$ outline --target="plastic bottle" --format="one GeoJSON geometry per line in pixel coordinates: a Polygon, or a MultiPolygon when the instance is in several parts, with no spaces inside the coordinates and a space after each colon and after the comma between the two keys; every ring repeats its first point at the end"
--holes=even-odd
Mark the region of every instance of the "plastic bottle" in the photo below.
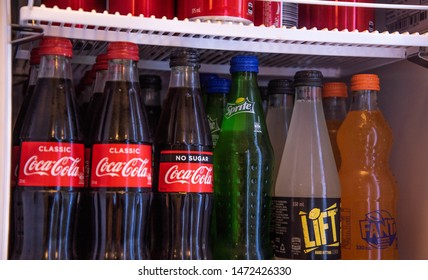
{"type": "Polygon", "coordinates": [[[83,136],[80,129],[75,99],[71,68],[72,46],[69,40],[60,38],[46,37],[41,42],[39,53],[41,57],[41,61],[38,78],[27,110],[20,134],[20,156],[18,178],[18,185],[13,191],[13,203],[15,231],[14,246],[11,250],[13,259],[70,259],[74,258],[76,216],[79,206],[79,202],[84,182],[83,170],[84,152],[83,136]]]}
{"type": "Polygon", "coordinates": [[[154,246],[152,250],[154,258],[167,259],[211,259],[211,253],[208,242],[208,237],[213,201],[213,186],[212,139],[201,96],[198,70],[200,66],[199,61],[199,53],[192,49],[177,49],[172,52],[170,59],[171,75],[167,96],[164,105],[155,139],[155,166],[154,187],[155,195],[153,217],[155,223],[154,234],[154,246]]]}
{"type": "Polygon", "coordinates": [[[211,132],[213,143],[214,149],[219,137],[223,117],[226,111],[227,96],[229,95],[231,81],[229,79],[221,78],[215,78],[208,81],[207,87],[207,101],[206,112],[211,132]]]}
{"type": "Polygon", "coordinates": [[[151,138],[154,139],[154,138],[160,117],[161,113],[161,97],[160,93],[161,87],[161,78],[156,75],[140,75],[139,79],[140,83],[142,98],[146,108],[149,124],[151,134],[151,138]]]}
{"type": "Polygon", "coordinates": [[[294,103],[294,88],[292,80],[282,79],[275,79],[268,82],[268,112],[266,118],[266,123],[273,149],[275,158],[274,180],[276,181],[277,175],[279,171],[279,168],[290,124],[294,103]]]}
{"type": "Polygon", "coordinates": [[[274,157],[266,126],[257,80],[258,66],[258,60],[256,56],[236,56],[231,59],[230,71],[232,75],[232,82],[225,115],[223,119],[220,136],[214,152],[215,184],[215,222],[216,228],[213,234],[213,250],[215,259],[269,259],[273,257],[270,242],[270,209],[273,180],[274,157]]]}
{"type": "Polygon", "coordinates": [[[274,241],[275,257],[279,259],[340,259],[340,184],[326,125],[322,104],[322,74],[318,71],[310,70],[297,72],[294,77],[294,83],[296,95],[292,117],[275,187],[273,208],[275,212],[274,241]]]}
{"type": "Polygon", "coordinates": [[[397,259],[398,255],[396,217],[397,219],[397,188],[396,183],[388,163],[392,142],[392,133],[377,104],[377,96],[380,90],[379,79],[376,74],[359,74],[352,77],[351,82],[352,101],[349,113],[339,129],[338,136],[338,143],[342,159],[340,171],[340,177],[342,188],[342,255],[344,259],[397,259]]]}
{"type": "Polygon", "coordinates": [[[144,106],[141,99],[137,65],[139,58],[137,45],[129,42],[113,42],[109,44],[107,54],[109,61],[107,78],[102,99],[102,106],[99,111],[100,120],[92,137],[90,189],[90,198],[92,206],[92,251],[89,259],[149,259],[149,242],[148,238],[149,228],[149,212],[152,195],[152,152],[148,122],[144,106]]]}
{"type": "Polygon", "coordinates": [[[339,128],[341,124],[345,118],[347,113],[346,104],[346,98],[348,97],[346,84],[342,82],[330,82],[324,84],[322,96],[323,96],[323,108],[331,144],[338,172],[340,167],[341,161],[340,154],[337,143],[337,133],[339,128]]]}

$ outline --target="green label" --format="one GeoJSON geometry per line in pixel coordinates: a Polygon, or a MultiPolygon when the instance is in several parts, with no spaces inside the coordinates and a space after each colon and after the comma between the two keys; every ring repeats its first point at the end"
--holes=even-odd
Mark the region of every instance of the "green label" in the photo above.
{"type": "Polygon", "coordinates": [[[276,258],[296,259],[340,259],[340,198],[301,198],[273,197],[273,209],[274,225],[273,244],[276,258]]]}
{"type": "Polygon", "coordinates": [[[253,114],[255,113],[254,108],[255,102],[252,102],[247,98],[240,97],[236,99],[235,103],[227,103],[225,117],[228,119],[233,116],[242,113],[249,113],[253,114]]]}

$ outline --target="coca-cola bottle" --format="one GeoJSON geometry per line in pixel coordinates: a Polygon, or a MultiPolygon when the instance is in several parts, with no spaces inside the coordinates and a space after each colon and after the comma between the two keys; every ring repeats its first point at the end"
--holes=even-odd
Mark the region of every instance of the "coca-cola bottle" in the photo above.
{"type": "Polygon", "coordinates": [[[73,252],[76,217],[79,206],[81,191],[84,185],[83,166],[84,151],[83,138],[80,130],[75,99],[71,68],[72,46],[69,40],[60,38],[46,37],[41,43],[39,52],[41,61],[38,78],[26,113],[20,134],[20,153],[18,179],[18,184],[13,191],[13,204],[15,229],[14,234],[14,244],[10,254],[13,259],[69,259],[74,258],[73,252]]]}
{"type": "Polygon", "coordinates": [[[91,259],[149,259],[148,234],[148,217],[152,193],[152,152],[149,128],[145,109],[141,99],[137,65],[139,58],[137,45],[129,42],[111,42],[108,47],[108,72],[102,100],[102,105],[98,111],[99,119],[92,137],[90,188],[90,196],[92,207],[92,246],[91,259]]]}
{"type": "MultiPolygon", "coordinates": [[[[20,108],[15,122],[13,126],[12,139],[12,148],[11,171],[11,184],[10,184],[12,188],[16,186],[18,181],[18,168],[19,164],[20,142],[19,138],[21,130],[25,117],[37,79],[39,70],[40,61],[39,48],[35,46],[31,51],[30,62],[30,66],[29,77],[27,86],[23,101],[20,108]]],[[[11,206],[10,217],[10,233],[9,244],[10,248],[13,248],[13,239],[15,235],[13,232],[15,228],[14,223],[14,205],[12,202],[11,206]]],[[[13,198],[10,199],[13,201],[13,198]]],[[[13,195],[13,191],[11,194],[13,195]]]]}
{"type": "Polygon", "coordinates": [[[92,72],[96,75],[93,84],[91,96],[86,108],[86,112],[82,120],[82,125],[84,133],[85,153],[84,176],[85,174],[85,189],[81,201],[81,205],[78,217],[77,240],[78,244],[77,249],[77,255],[82,259],[88,259],[91,251],[91,238],[87,238],[92,235],[91,218],[89,214],[91,211],[91,199],[89,195],[90,162],[91,152],[91,145],[92,141],[91,137],[97,126],[97,122],[99,119],[99,111],[102,104],[102,96],[104,89],[107,75],[108,63],[107,54],[101,54],[96,57],[96,62],[92,67],[92,72]]]}
{"type": "Polygon", "coordinates": [[[96,73],[94,69],[92,67],[90,70],[86,71],[81,81],[81,83],[76,91],[78,110],[79,118],[81,119],[82,123],[82,128],[86,133],[85,123],[87,123],[85,119],[88,105],[93,93],[93,87],[96,73]]]}
{"type": "Polygon", "coordinates": [[[212,258],[208,242],[209,230],[213,201],[213,186],[212,139],[201,96],[198,70],[199,66],[199,53],[192,49],[177,49],[172,52],[170,59],[171,75],[169,87],[155,138],[155,174],[154,178],[155,204],[152,217],[155,223],[153,257],[164,259],[207,259],[212,258]]]}
{"type": "Polygon", "coordinates": [[[160,93],[161,87],[161,80],[160,76],[154,75],[141,75],[139,78],[141,88],[142,98],[145,105],[149,122],[150,130],[152,139],[153,139],[156,131],[160,116],[161,112],[161,97],[160,93]]]}

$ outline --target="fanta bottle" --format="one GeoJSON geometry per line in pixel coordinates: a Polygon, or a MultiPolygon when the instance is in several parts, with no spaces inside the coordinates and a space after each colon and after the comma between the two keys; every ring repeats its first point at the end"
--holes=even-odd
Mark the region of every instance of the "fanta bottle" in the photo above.
{"type": "Polygon", "coordinates": [[[336,164],[337,169],[339,170],[341,162],[339,150],[337,144],[337,133],[340,126],[345,118],[347,114],[346,103],[347,95],[347,87],[345,83],[341,82],[328,82],[323,85],[323,108],[331,144],[336,164]]]}
{"type": "Polygon", "coordinates": [[[342,230],[342,259],[396,259],[398,255],[396,217],[397,185],[388,164],[390,150],[392,145],[392,132],[378,107],[377,100],[377,95],[380,89],[378,76],[373,74],[360,74],[352,77],[351,82],[352,101],[349,113],[339,129],[338,136],[338,144],[342,160],[339,174],[342,188],[342,208],[341,212],[342,230]]]}

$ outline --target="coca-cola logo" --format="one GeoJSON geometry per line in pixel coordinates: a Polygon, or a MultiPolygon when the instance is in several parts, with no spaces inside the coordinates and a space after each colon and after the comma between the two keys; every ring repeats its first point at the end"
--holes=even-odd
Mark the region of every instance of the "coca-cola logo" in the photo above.
{"type": "Polygon", "coordinates": [[[35,175],[46,176],[62,176],[79,177],[79,167],[78,165],[82,158],[76,158],[68,156],[64,156],[58,160],[39,160],[38,156],[34,155],[29,158],[24,165],[23,169],[23,173],[27,176],[35,175]]]}
{"type": "Polygon", "coordinates": [[[96,177],[112,176],[110,177],[139,177],[141,178],[150,176],[150,167],[148,159],[133,158],[126,162],[118,162],[110,161],[108,157],[103,157],[98,163],[95,170],[96,177]]]}
{"type": "Polygon", "coordinates": [[[181,184],[204,185],[208,185],[212,184],[212,172],[213,168],[206,166],[200,166],[194,170],[180,170],[178,165],[174,165],[169,168],[165,174],[164,181],[167,184],[181,183],[181,184]]]}

